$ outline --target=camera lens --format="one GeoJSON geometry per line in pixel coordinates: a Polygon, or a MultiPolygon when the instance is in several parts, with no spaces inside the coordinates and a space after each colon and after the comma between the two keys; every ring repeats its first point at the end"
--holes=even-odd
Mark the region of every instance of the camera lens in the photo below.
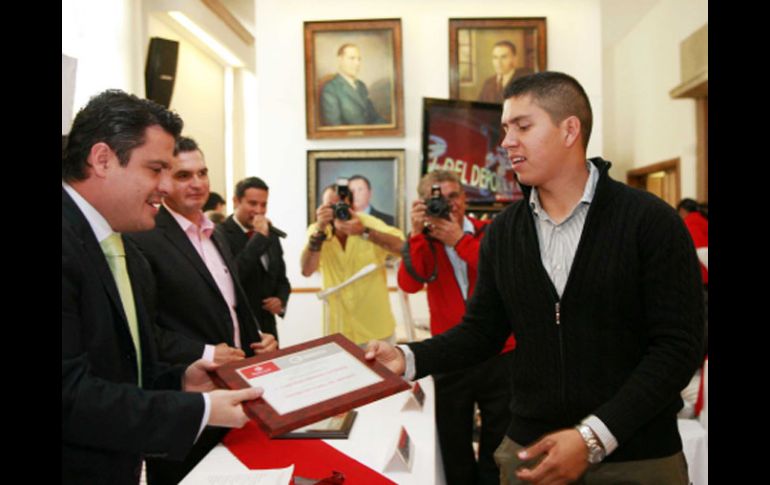
{"type": "Polygon", "coordinates": [[[426,211],[429,216],[442,218],[449,219],[450,208],[449,204],[445,198],[440,196],[438,197],[434,197],[428,200],[426,206],[426,211]]]}
{"type": "Polygon", "coordinates": [[[348,204],[344,202],[339,202],[335,204],[333,209],[334,213],[334,217],[342,221],[346,221],[351,219],[351,215],[348,204]]]}

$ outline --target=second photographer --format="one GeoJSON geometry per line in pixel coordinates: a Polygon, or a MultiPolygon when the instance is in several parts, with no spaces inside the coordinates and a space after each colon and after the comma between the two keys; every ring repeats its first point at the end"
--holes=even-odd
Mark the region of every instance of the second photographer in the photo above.
{"type": "MultiPolygon", "coordinates": [[[[465,195],[460,180],[454,172],[442,170],[427,173],[421,180],[418,187],[420,198],[411,205],[411,233],[403,253],[403,260],[398,272],[398,287],[409,293],[416,293],[426,285],[432,335],[441,334],[460,323],[476,284],[480,243],[486,227],[491,221],[482,221],[465,215],[466,206],[465,195]]],[[[510,351],[516,346],[513,337],[509,338],[500,354],[474,367],[448,373],[434,375],[436,394],[436,421],[447,484],[498,483],[498,471],[492,454],[503,438],[510,419],[510,388],[508,383],[510,351]],[[475,459],[472,445],[475,404],[480,408],[482,421],[478,464],[475,459]]]]}
{"type": "Polygon", "coordinates": [[[323,289],[334,287],[348,280],[364,267],[372,263],[379,266],[374,272],[347,286],[329,298],[329,319],[331,333],[339,332],[359,345],[364,345],[371,339],[395,341],[395,320],[392,313],[388,293],[385,260],[389,254],[398,254],[403,243],[403,235],[399,229],[388,225],[375,217],[353,210],[353,197],[348,188],[348,179],[339,179],[337,183],[324,188],[321,205],[316,209],[316,222],[310,225],[307,231],[308,242],[301,255],[301,271],[307,278],[317,270],[321,272],[323,289]]]}

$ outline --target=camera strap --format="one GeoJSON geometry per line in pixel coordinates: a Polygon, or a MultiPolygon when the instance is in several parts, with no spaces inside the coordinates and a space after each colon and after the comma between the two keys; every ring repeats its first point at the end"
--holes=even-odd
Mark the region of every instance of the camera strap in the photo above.
{"type": "Polygon", "coordinates": [[[409,239],[408,238],[402,247],[401,253],[404,265],[409,275],[417,281],[423,284],[433,282],[437,277],[438,265],[436,251],[431,241],[427,241],[433,256],[433,272],[427,279],[418,274],[413,267],[411,259],[409,239]]]}

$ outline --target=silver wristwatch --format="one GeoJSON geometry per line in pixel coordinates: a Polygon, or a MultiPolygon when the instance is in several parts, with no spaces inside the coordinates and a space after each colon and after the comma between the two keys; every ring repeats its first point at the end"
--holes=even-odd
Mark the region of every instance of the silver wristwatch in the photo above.
{"type": "Polygon", "coordinates": [[[580,434],[588,449],[588,462],[591,464],[596,464],[601,462],[605,458],[606,454],[605,449],[591,428],[585,424],[581,424],[574,427],[580,434]]]}
{"type": "Polygon", "coordinates": [[[365,227],[361,235],[360,236],[363,240],[367,240],[368,241],[370,237],[370,228],[366,227],[365,227]]]}

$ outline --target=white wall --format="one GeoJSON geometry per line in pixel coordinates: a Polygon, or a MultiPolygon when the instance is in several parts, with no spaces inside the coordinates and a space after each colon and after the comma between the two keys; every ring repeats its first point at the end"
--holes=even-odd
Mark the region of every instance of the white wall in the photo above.
{"type": "Polygon", "coordinates": [[[138,59],[136,32],[140,14],[138,2],[131,0],[62,0],[62,53],[77,59],[77,67],[74,96],[73,116],[85,105],[90,97],[108,88],[116,88],[142,96],[144,91],[136,70],[138,59]]]}
{"type": "Polygon", "coordinates": [[[605,112],[606,127],[604,149],[606,156],[615,163],[614,176],[624,181],[626,172],[631,169],[674,158],[681,157],[681,196],[694,198],[696,194],[696,142],[695,103],[692,99],[673,100],[669,95],[670,90],[680,84],[680,42],[708,22],[708,0],[660,0],[620,42],[606,52],[604,70],[607,100],[605,112]]]}
{"type": "MultiPolygon", "coordinates": [[[[547,17],[548,69],[569,72],[582,83],[593,103],[596,119],[588,155],[596,155],[602,144],[602,65],[599,0],[543,0],[536,2],[508,0],[485,0],[481,14],[477,2],[444,0],[368,2],[353,0],[339,0],[332,2],[315,2],[295,0],[256,0],[257,93],[256,98],[257,130],[255,134],[256,156],[247,158],[246,175],[260,175],[271,187],[269,217],[290,235],[283,244],[289,279],[294,287],[320,287],[320,277],[305,278],[300,274],[299,257],[305,243],[307,186],[306,177],[306,151],[313,149],[373,148],[402,148],[406,150],[406,178],[407,208],[415,197],[420,171],[421,117],[422,97],[447,98],[449,93],[448,18],[501,17],[547,17]],[[403,69],[406,136],[402,138],[389,137],[321,140],[307,140],[305,132],[305,109],[303,21],[357,19],[400,18],[403,38],[403,69]]],[[[289,342],[301,337],[299,329],[308,328],[310,337],[320,325],[320,305],[311,303],[315,297],[311,295],[293,294],[290,301],[286,320],[278,323],[282,339],[289,342]]],[[[424,293],[412,299],[424,302],[424,293]]],[[[398,321],[400,317],[398,306],[393,307],[398,321]]]]}
{"type": "MultiPolygon", "coordinates": [[[[290,235],[283,243],[290,281],[295,288],[321,286],[319,277],[303,278],[299,271],[299,256],[305,242],[306,212],[306,150],[315,149],[370,148],[405,148],[407,207],[413,199],[420,169],[421,98],[448,96],[448,19],[488,17],[546,17],[548,29],[548,69],[568,72],[582,82],[594,107],[595,123],[588,156],[602,155],[616,163],[611,174],[622,181],[628,169],[675,157],[682,157],[682,196],[695,195],[695,118],[692,100],[670,100],[668,92],[679,83],[679,43],[708,20],[707,0],[659,0],[628,34],[611,47],[603,51],[601,0],[485,0],[481,14],[477,2],[462,0],[392,0],[388,2],[281,0],[256,0],[256,76],[235,72],[235,102],[245,101],[235,112],[235,136],[233,177],[237,180],[248,175],[262,176],[272,188],[268,215],[290,235]],[[357,19],[398,18],[402,20],[406,136],[399,138],[371,138],[307,140],[305,133],[303,21],[357,19]]],[[[106,88],[119,88],[143,96],[143,74],[148,38],[153,35],[178,39],[168,27],[148,17],[143,0],[62,0],[62,53],[78,59],[74,106],[76,112],[90,96],[106,88]]],[[[171,105],[185,118],[186,132],[201,141],[212,169],[212,188],[225,196],[223,159],[225,152],[222,66],[183,41],[180,52],[180,68],[171,105]]],[[[284,344],[320,335],[321,306],[312,294],[299,294],[291,296],[287,319],[279,324],[284,344]]],[[[425,293],[410,297],[416,317],[426,318],[425,293]]],[[[402,319],[393,294],[394,312],[398,321],[402,319]]]]}
{"type": "Polygon", "coordinates": [[[205,154],[211,183],[211,190],[225,196],[225,152],[224,129],[225,118],[224,111],[224,69],[221,64],[206,53],[181,37],[178,32],[152,14],[147,21],[147,37],[144,44],[144,52],[147,52],[150,37],[159,37],[180,42],[176,77],[170,107],[180,115],[184,121],[183,134],[196,140],[205,154]]]}

